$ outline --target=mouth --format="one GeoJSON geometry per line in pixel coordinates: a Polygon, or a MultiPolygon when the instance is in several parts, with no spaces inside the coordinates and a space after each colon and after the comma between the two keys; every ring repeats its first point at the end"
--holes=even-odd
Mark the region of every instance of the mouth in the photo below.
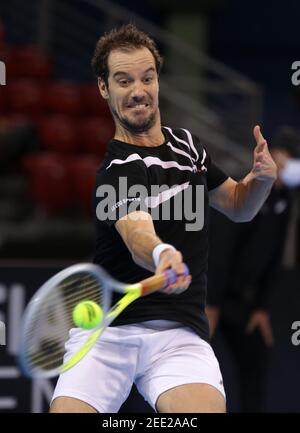
{"type": "Polygon", "coordinates": [[[141,104],[141,103],[137,104],[133,104],[127,105],[127,108],[131,109],[135,109],[139,110],[144,109],[149,107],[149,104],[145,103],[141,104]]]}

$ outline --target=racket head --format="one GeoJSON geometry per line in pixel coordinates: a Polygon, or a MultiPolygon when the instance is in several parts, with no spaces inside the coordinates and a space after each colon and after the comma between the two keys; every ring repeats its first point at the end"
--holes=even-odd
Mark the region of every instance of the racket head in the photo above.
{"type": "MultiPolygon", "coordinates": [[[[37,378],[49,378],[60,374],[64,369],[65,344],[69,338],[70,329],[77,328],[73,321],[72,314],[74,307],[79,303],[86,300],[92,300],[100,306],[105,316],[110,307],[112,290],[123,293],[125,286],[111,277],[99,266],[88,263],[83,263],[71,266],[56,274],[40,287],[27,306],[23,315],[18,358],[21,369],[26,376],[37,378]]],[[[87,341],[96,329],[82,330],[86,335],[87,341]]],[[[96,340],[94,337],[86,348],[85,353],[90,349],[96,340]]],[[[75,358],[68,363],[68,369],[79,360],[75,358]]],[[[96,327],[101,330],[101,323],[96,327]]],[[[81,348],[85,343],[84,338],[81,348]]]]}

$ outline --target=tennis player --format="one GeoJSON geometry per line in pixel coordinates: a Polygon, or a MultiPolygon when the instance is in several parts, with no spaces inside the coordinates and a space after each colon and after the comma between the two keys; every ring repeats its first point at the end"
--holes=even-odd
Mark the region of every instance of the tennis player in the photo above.
{"type": "MultiPolygon", "coordinates": [[[[212,162],[208,149],[188,129],[162,126],[159,107],[159,76],[162,60],[153,40],[130,23],[114,30],[98,39],[92,63],[97,76],[100,94],[107,101],[115,122],[116,129],[114,138],[108,145],[106,157],[98,171],[95,207],[97,236],[95,262],[100,264],[114,277],[121,281],[134,282],[169,268],[174,269],[178,275],[177,282],[168,289],[138,300],[127,308],[104,333],[92,350],[74,367],[60,376],[53,396],[51,412],[117,412],[128,396],[133,382],[146,401],[158,412],[226,412],[224,387],[218,362],[209,343],[209,332],[205,309],[208,242],[208,210],[209,204],[236,222],[249,221],[254,217],[266,199],[276,178],[276,167],[270,155],[267,143],[257,125],[254,129],[255,146],[252,171],[240,182],[234,181],[212,162]],[[190,275],[184,275],[184,262],[190,271],[190,275]]],[[[67,345],[67,356],[71,356],[80,342],[80,332],[67,345]]]]}

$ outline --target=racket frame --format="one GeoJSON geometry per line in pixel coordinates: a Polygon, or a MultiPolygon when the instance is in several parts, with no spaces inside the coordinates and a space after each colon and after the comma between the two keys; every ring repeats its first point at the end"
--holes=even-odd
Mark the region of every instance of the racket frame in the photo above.
{"type": "Polygon", "coordinates": [[[172,270],[168,270],[160,275],[155,275],[135,284],[124,284],[114,279],[102,268],[97,265],[90,263],[80,263],[69,267],[56,274],[43,284],[28,304],[26,308],[23,320],[21,333],[18,358],[20,367],[26,376],[37,378],[50,378],[58,375],[68,370],[83,358],[91,349],[101,334],[124,309],[136,299],[154,292],[167,285],[173,284],[177,278],[176,273],[172,270]],[[59,367],[47,371],[31,368],[30,363],[27,358],[26,341],[26,332],[29,328],[43,299],[48,297],[51,291],[66,279],[75,275],[83,272],[91,274],[100,281],[103,288],[104,297],[102,306],[103,312],[103,320],[93,329],[86,331],[90,334],[79,350],[68,360],[59,367]],[[112,292],[124,294],[122,298],[108,310],[111,304],[112,292]]]}

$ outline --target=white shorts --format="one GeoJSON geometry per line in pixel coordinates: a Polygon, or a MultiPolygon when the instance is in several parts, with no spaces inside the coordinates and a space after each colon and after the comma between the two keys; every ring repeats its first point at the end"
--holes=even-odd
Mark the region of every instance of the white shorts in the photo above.
{"type": "MultiPolygon", "coordinates": [[[[139,392],[155,411],[158,397],[164,392],[176,386],[191,383],[206,383],[215,387],[225,396],[222,378],[218,362],[211,346],[188,327],[184,327],[177,322],[162,320],[155,320],[135,324],[107,328],[89,353],[77,364],[59,377],[52,400],[60,396],[66,396],[79,399],[87,403],[102,413],[116,413],[127,398],[134,382],[139,392]]],[[[80,347],[82,335],[87,332],[79,329],[72,329],[71,337],[66,346],[67,350],[66,358],[70,357],[80,347]]]]}

